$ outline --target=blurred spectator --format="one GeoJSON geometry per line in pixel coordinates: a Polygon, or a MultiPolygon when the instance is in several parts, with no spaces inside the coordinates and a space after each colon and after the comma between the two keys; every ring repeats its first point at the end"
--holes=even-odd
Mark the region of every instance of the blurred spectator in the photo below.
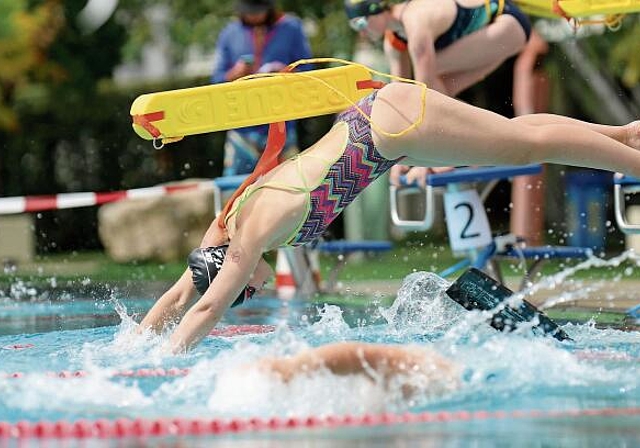
{"type": "MultiPolygon", "coordinates": [[[[227,25],[220,34],[216,46],[216,55],[211,81],[217,83],[234,80],[253,73],[277,72],[292,62],[311,57],[310,45],[304,33],[301,20],[276,8],[275,0],[236,0],[235,6],[238,18],[227,25]]],[[[252,172],[265,146],[268,130],[267,124],[242,128],[226,132],[224,175],[246,174],[252,172]]],[[[287,140],[282,157],[287,157],[298,151],[296,123],[290,120],[287,124],[287,140]]]]}
{"type": "MultiPolygon", "coordinates": [[[[544,67],[544,59],[549,50],[547,42],[538,34],[534,31],[524,49],[517,58],[514,67],[513,100],[514,112],[516,116],[537,113],[546,112],[548,108],[549,90],[549,79],[544,67]]],[[[523,238],[530,245],[540,245],[544,243],[544,174],[526,176],[519,176],[513,179],[512,194],[511,233],[523,238]]]]}

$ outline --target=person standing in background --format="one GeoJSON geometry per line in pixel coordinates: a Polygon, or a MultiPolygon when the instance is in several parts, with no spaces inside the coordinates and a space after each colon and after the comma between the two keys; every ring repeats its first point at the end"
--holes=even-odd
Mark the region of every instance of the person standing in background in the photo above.
{"type": "MultiPolygon", "coordinates": [[[[235,7],[238,18],[227,25],[221,32],[216,44],[216,53],[211,80],[212,84],[233,81],[244,76],[255,73],[277,72],[296,60],[311,58],[311,50],[300,19],[277,9],[275,0],[236,0],[235,7]]],[[[225,149],[224,175],[232,175],[247,174],[252,172],[265,146],[268,130],[268,125],[247,127],[229,131],[226,136],[225,149]]],[[[292,121],[287,123],[287,138],[283,158],[292,155],[298,151],[296,123],[292,121]]]]}
{"type": "MultiPolygon", "coordinates": [[[[533,31],[527,44],[515,61],[513,76],[513,104],[515,116],[520,116],[535,113],[542,113],[548,111],[549,91],[549,79],[544,67],[544,59],[550,49],[547,43],[537,32],[533,31]]],[[[545,190],[544,185],[544,172],[538,175],[518,176],[513,179],[512,188],[512,202],[513,206],[511,215],[510,230],[512,234],[524,238],[527,245],[536,246],[544,244],[544,226],[545,222],[544,201],[545,190]]]]}

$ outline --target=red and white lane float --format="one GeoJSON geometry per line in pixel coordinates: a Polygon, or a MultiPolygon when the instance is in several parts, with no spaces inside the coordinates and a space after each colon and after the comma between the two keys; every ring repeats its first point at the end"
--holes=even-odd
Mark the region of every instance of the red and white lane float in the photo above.
{"type": "Polygon", "coordinates": [[[80,439],[99,438],[106,439],[145,438],[175,436],[205,436],[226,435],[257,432],[309,429],[335,429],[343,427],[361,427],[384,426],[403,424],[440,424],[467,421],[542,419],[577,418],[606,417],[615,418],[640,416],[640,408],[635,407],[624,408],[575,409],[563,410],[468,411],[450,411],[394,414],[394,413],[309,417],[270,418],[196,419],[185,418],[133,419],[120,418],[113,420],[102,419],[92,420],[83,419],[75,421],[20,421],[16,423],[0,422],[0,441],[14,439],[22,440],[35,439],[80,439]]]}

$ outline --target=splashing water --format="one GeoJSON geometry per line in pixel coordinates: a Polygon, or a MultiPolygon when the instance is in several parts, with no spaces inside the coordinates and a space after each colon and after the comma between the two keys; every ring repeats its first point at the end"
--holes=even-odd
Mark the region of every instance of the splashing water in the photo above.
{"type": "MultiPolygon", "coordinates": [[[[137,334],[137,325],[120,300],[112,296],[108,299],[121,319],[119,326],[4,336],[0,336],[0,347],[29,343],[34,347],[22,351],[0,350],[1,372],[28,371],[27,375],[17,379],[0,375],[0,421],[115,416],[136,416],[159,417],[301,416],[412,410],[449,410],[546,408],[551,409],[596,406],[640,406],[639,378],[640,340],[638,333],[596,328],[592,323],[563,325],[575,342],[562,343],[550,338],[534,337],[526,328],[510,333],[499,333],[487,325],[487,313],[465,311],[443,293],[450,284],[433,273],[417,272],[406,277],[391,307],[378,311],[385,318],[382,324],[353,328],[345,320],[342,307],[326,305],[317,310],[315,320],[301,327],[299,322],[283,322],[273,333],[231,337],[211,336],[188,355],[172,356],[166,352],[167,335],[137,334]],[[436,350],[456,363],[461,371],[458,388],[415,401],[403,400],[398,391],[361,376],[340,377],[323,370],[297,377],[286,383],[276,376],[255,367],[262,357],[289,356],[307,348],[343,340],[409,345],[436,350]],[[118,371],[149,367],[188,368],[187,376],[150,378],[124,378],[116,375],[118,371]],[[44,373],[51,370],[85,370],[89,375],[69,380],[51,377],[44,373]]],[[[592,260],[538,283],[533,288],[553,288],[578,270],[592,267],[611,266],[624,262],[638,263],[638,256],[627,254],[612,261],[592,260]]],[[[251,306],[257,306],[272,299],[261,298],[251,306]]]]}
{"type": "Polygon", "coordinates": [[[394,326],[397,330],[408,331],[412,329],[422,332],[435,332],[449,328],[463,317],[465,310],[446,296],[445,291],[451,284],[434,273],[424,272],[415,272],[405,278],[397,294],[397,298],[389,309],[380,311],[390,325],[394,326]]]}
{"type": "MultiPolygon", "coordinates": [[[[617,268],[626,263],[631,265],[624,270],[625,275],[631,275],[636,267],[640,267],[640,256],[632,250],[624,252],[618,256],[607,260],[593,256],[574,266],[545,277],[528,288],[525,293],[531,295],[543,291],[554,291],[562,287],[562,291],[557,295],[549,298],[540,306],[541,310],[565,303],[577,301],[587,298],[595,293],[604,290],[605,296],[610,299],[616,298],[612,292],[612,280],[598,280],[586,286],[584,281],[570,278],[580,271],[597,268],[603,269],[617,268]]],[[[613,283],[621,282],[622,278],[618,276],[613,279],[613,283]]]]}

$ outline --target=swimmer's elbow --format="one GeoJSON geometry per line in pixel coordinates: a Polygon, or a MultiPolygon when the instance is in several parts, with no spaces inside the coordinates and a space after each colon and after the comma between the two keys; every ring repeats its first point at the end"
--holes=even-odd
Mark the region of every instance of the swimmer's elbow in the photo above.
{"type": "Polygon", "coordinates": [[[193,307],[193,312],[200,315],[208,320],[219,314],[221,308],[220,304],[214,301],[206,300],[201,300],[193,307]]]}
{"type": "Polygon", "coordinates": [[[181,311],[186,309],[192,304],[193,300],[193,295],[191,291],[188,291],[183,293],[179,295],[177,299],[174,303],[174,307],[177,311],[181,311]]]}
{"type": "Polygon", "coordinates": [[[230,303],[218,297],[215,298],[203,296],[192,308],[193,313],[198,316],[198,320],[212,323],[215,325],[221,318],[224,313],[229,307],[230,303]]]}

